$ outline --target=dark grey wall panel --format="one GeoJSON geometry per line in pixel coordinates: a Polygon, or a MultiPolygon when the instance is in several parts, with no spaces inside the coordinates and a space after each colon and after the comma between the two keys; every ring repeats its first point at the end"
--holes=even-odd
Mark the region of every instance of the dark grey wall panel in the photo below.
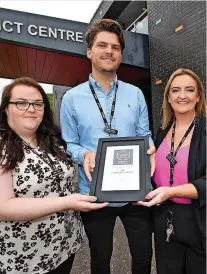
{"type": "Polygon", "coordinates": [[[138,34],[133,32],[125,31],[124,34],[126,47],[125,48],[123,56],[123,59],[127,60],[128,64],[130,64],[136,66],[144,67],[149,68],[149,50],[148,35],[142,34],[138,34]]]}
{"type": "Polygon", "coordinates": [[[64,95],[67,91],[71,89],[71,87],[63,86],[53,85],[53,92],[54,108],[54,115],[55,121],[57,125],[60,125],[60,110],[62,99],[64,95]]]}
{"type": "Polygon", "coordinates": [[[102,1],[99,6],[98,8],[91,19],[90,23],[92,23],[103,18],[104,16],[111,7],[114,1],[102,1]]]}

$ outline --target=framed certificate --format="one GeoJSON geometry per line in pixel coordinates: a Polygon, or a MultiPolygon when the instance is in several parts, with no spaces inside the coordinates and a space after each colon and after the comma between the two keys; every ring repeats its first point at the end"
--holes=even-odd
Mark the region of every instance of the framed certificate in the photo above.
{"type": "Polygon", "coordinates": [[[96,165],[92,176],[92,180],[90,194],[96,196],[98,202],[134,202],[140,200],[144,200],[146,195],[151,189],[150,166],[149,156],[146,154],[149,147],[148,137],[119,137],[117,138],[100,138],[99,140],[96,157],[96,165]]]}

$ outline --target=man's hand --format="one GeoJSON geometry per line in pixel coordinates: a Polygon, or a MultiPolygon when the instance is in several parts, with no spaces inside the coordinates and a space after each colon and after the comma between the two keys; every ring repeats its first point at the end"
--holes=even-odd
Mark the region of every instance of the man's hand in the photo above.
{"type": "Polygon", "coordinates": [[[164,202],[165,201],[173,197],[173,188],[171,187],[160,187],[156,189],[147,194],[145,198],[151,200],[147,202],[141,201],[139,201],[135,204],[149,207],[154,206],[154,205],[158,206],[164,202]]]}
{"type": "Polygon", "coordinates": [[[154,146],[152,146],[147,150],[147,154],[150,155],[150,159],[151,171],[151,177],[153,176],[155,169],[155,152],[156,150],[154,146]]]}
{"type": "Polygon", "coordinates": [[[91,174],[93,171],[95,167],[95,161],[96,153],[94,152],[85,152],[84,155],[84,166],[83,164],[84,170],[86,175],[90,182],[91,180],[92,182],[92,178],[91,174]]]}

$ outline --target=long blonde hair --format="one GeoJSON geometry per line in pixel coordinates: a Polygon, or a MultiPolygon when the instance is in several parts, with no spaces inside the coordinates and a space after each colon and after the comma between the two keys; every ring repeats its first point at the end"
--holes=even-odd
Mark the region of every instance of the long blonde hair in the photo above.
{"type": "Polygon", "coordinates": [[[206,103],[203,85],[199,77],[192,71],[188,69],[180,68],[179,68],[171,75],[166,85],[164,93],[164,97],[162,107],[162,129],[165,129],[169,124],[172,120],[174,116],[174,112],[168,100],[169,93],[171,84],[175,77],[182,75],[188,75],[192,77],[195,81],[197,85],[198,93],[200,99],[196,106],[196,117],[206,117],[206,103]]]}

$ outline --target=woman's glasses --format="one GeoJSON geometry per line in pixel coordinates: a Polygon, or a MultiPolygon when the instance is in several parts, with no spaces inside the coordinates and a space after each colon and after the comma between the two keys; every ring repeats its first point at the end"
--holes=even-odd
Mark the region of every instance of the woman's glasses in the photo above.
{"type": "Polygon", "coordinates": [[[45,104],[42,102],[35,102],[31,103],[26,101],[17,101],[15,102],[8,102],[8,104],[15,104],[18,110],[28,110],[30,106],[31,104],[35,110],[40,111],[44,109],[45,104]]]}

